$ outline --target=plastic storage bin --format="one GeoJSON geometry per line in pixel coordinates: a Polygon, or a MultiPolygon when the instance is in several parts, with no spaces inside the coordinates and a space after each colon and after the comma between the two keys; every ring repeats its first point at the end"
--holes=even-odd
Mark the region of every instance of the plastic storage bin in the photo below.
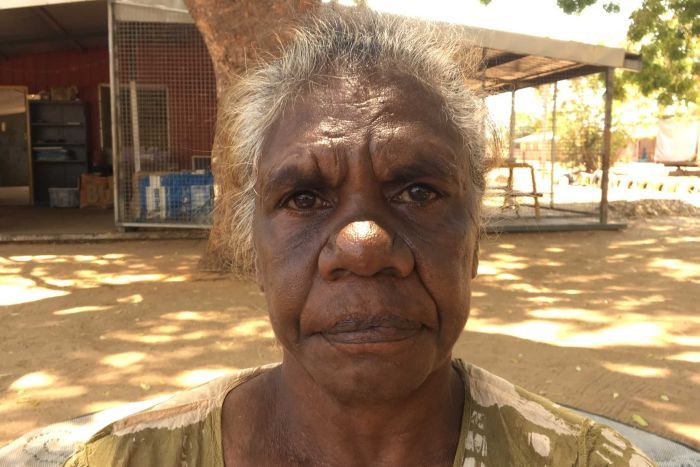
{"type": "Polygon", "coordinates": [[[49,188],[49,203],[50,207],[67,208],[75,208],[79,207],[79,190],[76,188],[49,188]]]}

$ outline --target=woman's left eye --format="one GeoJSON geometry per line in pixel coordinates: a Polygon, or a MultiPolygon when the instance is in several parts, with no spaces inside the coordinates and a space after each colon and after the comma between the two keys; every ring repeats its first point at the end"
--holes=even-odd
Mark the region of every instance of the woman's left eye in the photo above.
{"type": "Polygon", "coordinates": [[[428,186],[420,184],[415,184],[408,187],[395,196],[393,200],[403,203],[421,204],[429,202],[439,197],[439,195],[435,190],[428,186]]]}

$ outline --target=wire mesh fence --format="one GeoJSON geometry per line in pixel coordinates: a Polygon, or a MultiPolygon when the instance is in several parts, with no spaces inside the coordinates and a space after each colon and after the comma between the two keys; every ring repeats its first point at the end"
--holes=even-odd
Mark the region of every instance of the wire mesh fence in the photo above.
{"type": "Polygon", "coordinates": [[[124,226],[210,227],[214,196],[214,186],[211,168],[211,159],[216,117],[216,87],[213,66],[203,39],[186,12],[175,12],[117,3],[112,6],[118,8],[112,16],[112,94],[115,106],[113,131],[116,136],[114,162],[117,179],[117,222],[124,226]]]}
{"type": "Polygon", "coordinates": [[[517,147],[534,146],[534,149],[516,151],[514,159],[503,158],[497,167],[489,173],[489,191],[485,204],[490,208],[491,216],[524,218],[529,217],[542,218],[586,216],[597,216],[601,196],[600,177],[586,177],[584,172],[566,165],[563,154],[558,150],[552,163],[550,150],[545,150],[543,146],[550,144],[551,136],[535,134],[532,139],[541,138],[541,142],[517,142],[517,147]]]}
{"type": "MultiPolygon", "coordinates": [[[[215,183],[210,169],[216,117],[216,85],[212,63],[202,38],[186,9],[149,7],[129,1],[112,0],[111,44],[113,120],[117,223],[124,226],[210,227],[215,183]]],[[[601,197],[599,165],[602,153],[602,91],[590,80],[568,94],[582,94],[575,109],[566,107],[562,101],[555,110],[554,88],[545,86],[540,89],[542,108],[528,129],[520,122],[511,144],[505,144],[500,166],[489,174],[485,211],[488,218],[533,219],[580,216],[596,217],[601,197]]],[[[511,142],[506,129],[503,140],[511,142]]]]}
{"type": "Polygon", "coordinates": [[[536,99],[540,109],[530,101],[527,107],[528,113],[520,112],[517,92],[514,104],[516,118],[512,140],[508,127],[502,127],[499,161],[498,165],[488,174],[485,213],[489,222],[515,221],[580,220],[584,218],[597,222],[601,197],[601,164],[603,149],[603,116],[604,102],[602,94],[587,96],[585,103],[578,101],[572,106],[571,90],[567,89],[568,99],[557,98],[554,86],[547,85],[538,88],[536,99]]]}

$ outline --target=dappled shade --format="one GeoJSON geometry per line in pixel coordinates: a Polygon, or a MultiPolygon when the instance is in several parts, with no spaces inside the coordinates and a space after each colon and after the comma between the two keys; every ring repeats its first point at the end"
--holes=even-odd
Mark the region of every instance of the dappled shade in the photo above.
{"type": "Polygon", "coordinates": [[[197,265],[204,247],[203,240],[81,245],[8,245],[0,247],[0,317],[5,324],[0,331],[0,352],[4,355],[0,373],[0,445],[32,428],[133,401],[157,397],[199,384],[237,369],[279,360],[279,352],[264,310],[264,299],[254,284],[238,282],[226,275],[198,272],[197,265]]]}
{"type": "MultiPolygon", "coordinates": [[[[630,423],[635,413],[649,423],[648,429],[700,447],[700,412],[696,406],[700,385],[700,318],[696,313],[700,287],[699,220],[687,218],[681,220],[643,221],[623,232],[508,235],[482,239],[480,273],[474,284],[471,317],[454,353],[552,400],[630,423]]],[[[266,315],[263,295],[254,284],[235,280],[228,275],[199,272],[196,267],[205,246],[203,240],[60,245],[0,245],[0,352],[4,356],[0,372],[0,445],[35,427],[130,402],[163,396],[236,370],[278,360],[281,356],[266,315]]]]}
{"type": "Polygon", "coordinates": [[[694,218],[640,220],[624,232],[505,235],[488,239],[482,246],[479,276],[474,283],[471,317],[455,350],[456,354],[556,401],[635,425],[632,418],[636,413],[649,423],[648,429],[700,447],[700,412],[697,408],[697,395],[700,391],[700,317],[697,312],[700,295],[700,221],[694,218]]]}

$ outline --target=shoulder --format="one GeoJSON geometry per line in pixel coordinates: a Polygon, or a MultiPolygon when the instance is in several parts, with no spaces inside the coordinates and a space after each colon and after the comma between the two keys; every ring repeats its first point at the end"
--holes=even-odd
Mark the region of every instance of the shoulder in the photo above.
{"type": "Polygon", "coordinates": [[[64,465],[68,467],[99,466],[105,465],[116,466],[197,465],[223,465],[221,445],[221,410],[226,394],[237,386],[274,366],[270,365],[241,371],[229,376],[219,378],[196,388],[178,393],[163,402],[143,411],[124,417],[102,429],[76,451],[64,465]]]}
{"type": "Polygon", "coordinates": [[[455,366],[463,373],[466,394],[465,403],[465,422],[462,431],[465,461],[463,465],[496,465],[627,466],[641,467],[654,465],[645,455],[614,430],[564,408],[553,402],[529,392],[476,366],[455,361],[455,366]]]}

